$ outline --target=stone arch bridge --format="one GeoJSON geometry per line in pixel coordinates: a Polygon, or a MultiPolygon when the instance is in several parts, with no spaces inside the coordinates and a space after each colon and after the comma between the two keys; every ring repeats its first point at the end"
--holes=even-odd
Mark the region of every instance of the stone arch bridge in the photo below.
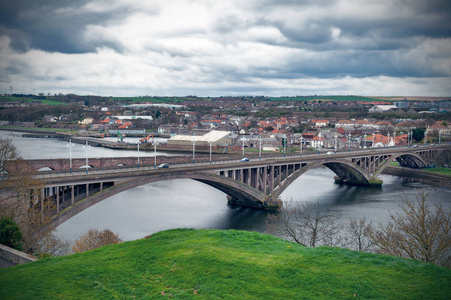
{"type": "MultiPolygon", "coordinates": [[[[58,225],[87,208],[103,200],[121,192],[135,187],[153,182],[176,179],[192,179],[209,185],[227,194],[228,202],[232,204],[268,209],[276,209],[282,205],[280,198],[281,193],[300,176],[309,170],[323,165],[336,173],[334,180],[338,183],[367,186],[379,186],[383,183],[378,177],[390,162],[397,161],[402,167],[413,168],[425,168],[445,151],[451,151],[451,144],[414,148],[396,148],[346,152],[329,155],[325,154],[288,156],[268,159],[254,159],[248,162],[238,161],[186,164],[163,169],[155,169],[153,164],[139,167],[135,165],[127,168],[105,168],[99,169],[95,168],[89,169],[89,173],[79,172],[70,173],[67,169],[63,170],[55,167],[60,160],[30,160],[31,165],[37,170],[45,166],[53,166],[54,171],[38,172],[37,177],[45,179],[45,186],[42,192],[41,201],[55,201],[55,208],[53,222],[58,225]]],[[[111,158],[111,164],[115,166],[123,164],[120,158],[111,158]]]]}

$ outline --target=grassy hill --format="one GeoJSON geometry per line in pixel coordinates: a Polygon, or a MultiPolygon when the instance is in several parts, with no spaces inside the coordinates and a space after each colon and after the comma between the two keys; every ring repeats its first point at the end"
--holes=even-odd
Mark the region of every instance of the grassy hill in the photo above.
{"type": "Polygon", "coordinates": [[[0,270],[0,299],[165,299],[169,298],[192,299],[314,299],[319,298],[342,299],[447,299],[451,293],[451,270],[433,265],[410,260],[333,248],[307,248],[271,236],[253,232],[210,230],[194,230],[183,229],[160,232],[149,238],[105,247],[81,254],[40,260],[36,262],[0,270]]]}

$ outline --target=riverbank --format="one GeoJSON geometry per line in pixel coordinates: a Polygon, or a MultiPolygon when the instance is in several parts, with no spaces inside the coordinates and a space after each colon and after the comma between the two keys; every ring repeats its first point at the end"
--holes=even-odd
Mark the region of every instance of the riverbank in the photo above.
{"type": "Polygon", "coordinates": [[[442,186],[451,186],[451,176],[443,174],[435,173],[419,169],[415,169],[405,168],[397,166],[389,166],[382,172],[383,174],[396,176],[401,177],[408,178],[427,184],[442,186]]]}

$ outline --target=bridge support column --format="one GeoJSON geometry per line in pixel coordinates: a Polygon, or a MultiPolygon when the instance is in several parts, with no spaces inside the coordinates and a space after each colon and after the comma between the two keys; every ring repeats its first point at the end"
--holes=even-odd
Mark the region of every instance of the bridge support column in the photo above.
{"type": "Polygon", "coordinates": [[[227,195],[228,204],[249,207],[257,208],[267,210],[276,210],[282,206],[282,201],[279,199],[268,196],[262,201],[258,202],[256,202],[245,199],[238,198],[230,195],[227,195]]]}
{"type": "Polygon", "coordinates": [[[358,181],[354,181],[349,179],[344,179],[337,176],[335,176],[334,179],[335,179],[335,183],[340,184],[345,184],[357,186],[362,186],[379,187],[382,185],[383,181],[379,179],[373,179],[367,182],[358,181]]]}
{"type": "Polygon", "coordinates": [[[60,203],[59,199],[60,187],[58,187],[60,186],[56,187],[57,192],[56,193],[56,203],[57,213],[59,213],[60,209],[60,203]]]}
{"type": "Polygon", "coordinates": [[[74,188],[75,188],[73,184],[71,187],[71,204],[73,207],[74,203],[74,188]]]}

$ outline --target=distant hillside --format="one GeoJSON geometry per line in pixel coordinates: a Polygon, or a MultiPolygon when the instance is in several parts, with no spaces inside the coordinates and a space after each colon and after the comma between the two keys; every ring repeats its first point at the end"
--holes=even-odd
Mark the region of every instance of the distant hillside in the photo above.
{"type": "Polygon", "coordinates": [[[202,299],[401,299],[447,299],[451,293],[451,270],[433,265],[416,261],[333,248],[307,248],[267,235],[254,232],[210,230],[194,230],[182,229],[161,232],[144,239],[105,247],[81,254],[40,260],[36,262],[0,270],[0,299],[157,299],[161,298],[202,299]]]}

